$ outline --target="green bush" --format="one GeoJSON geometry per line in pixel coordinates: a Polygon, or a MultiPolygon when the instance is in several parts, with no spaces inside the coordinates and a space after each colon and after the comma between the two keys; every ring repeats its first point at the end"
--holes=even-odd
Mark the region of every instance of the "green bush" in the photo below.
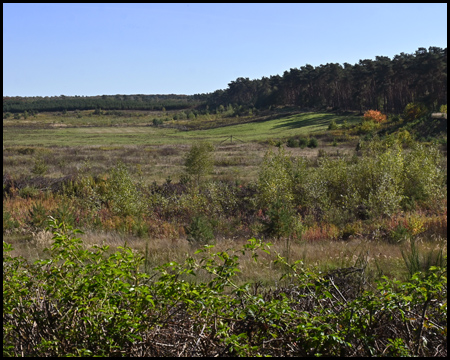
{"type": "Polygon", "coordinates": [[[214,238],[213,229],[208,219],[203,216],[195,216],[192,220],[190,224],[186,229],[187,239],[190,243],[197,244],[207,244],[211,243],[214,238]]]}
{"type": "Polygon", "coordinates": [[[26,186],[19,190],[19,196],[21,196],[23,198],[33,198],[38,196],[41,192],[40,190],[32,186],[26,186]]]}
{"type": "Polygon", "coordinates": [[[284,148],[279,148],[277,154],[270,150],[265,155],[258,174],[258,201],[261,207],[268,207],[270,204],[280,202],[286,204],[286,205],[291,204],[294,197],[293,192],[294,169],[293,164],[289,157],[285,153],[284,148]]]}
{"type": "Polygon", "coordinates": [[[3,356],[162,356],[217,356],[345,356],[354,357],[377,356],[445,356],[447,327],[447,267],[432,266],[426,273],[415,273],[407,283],[385,278],[377,282],[377,287],[364,289],[357,278],[350,275],[356,273],[363,277],[364,267],[344,269],[324,275],[310,270],[300,261],[291,264],[279,255],[269,264],[258,255],[270,256],[269,245],[252,238],[241,249],[214,252],[212,245],[204,247],[180,264],[173,261],[145,272],[144,257],[125,246],[110,254],[106,245],[85,249],[80,239],[75,237],[80,231],[51,218],[49,225],[53,233],[53,240],[48,259],[30,264],[22,258],[11,256],[12,247],[3,241],[3,356]],[[274,290],[260,289],[251,283],[237,284],[242,258],[253,259],[260,267],[281,265],[288,269],[280,280],[287,285],[274,290]],[[197,280],[197,274],[203,274],[204,281],[197,280]]]}
{"type": "Polygon", "coordinates": [[[357,129],[359,134],[370,134],[376,132],[374,131],[380,128],[380,124],[376,122],[369,120],[365,120],[359,125],[357,129]]]}
{"type": "MultiPolygon", "coordinates": [[[[442,155],[436,144],[425,145],[418,143],[411,142],[412,151],[396,151],[397,164],[391,166],[392,172],[395,172],[399,177],[398,181],[400,182],[403,196],[402,205],[410,204],[409,206],[416,204],[426,208],[435,208],[446,195],[446,186],[445,182],[446,176],[446,172],[442,155]],[[402,169],[400,174],[393,170],[402,169]]],[[[389,154],[389,149],[385,155],[384,164],[388,162],[387,158],[389,154]]],[[[395,164],[395,155],[391,161],[395,164]]],[[[399,147],[396,143],[394,146],[399,147]]]]}
{"type": "Polygon", "coordinates": [[[428,111],[427,107],[422,103],[410,103],[406,105],[406,106],[403,113],[403,117],[407,122],[411,122],[424,116],[427,115],[428,111]]]}
{"type": "Polygon", "coordinates": [[[401,202],[404,198],[404,185],[402,179],[402,174],[404,163],[404,152],[400,147],[393,148],[373,155],[366,154],[355,166],[352,173],[355,177],[354,187],[357,191],[362,204],[369,209],[369,212],[372,217],[383,216],[391,216],[400,209],[401,202]]]}
{"type": "Polygon", "coordinates": [[[299,147],[299,143],[297,139],[293,138],[289,138],[291,139],[288,139],[287,144],[288,147],[293,147],[291,148],[299,147]]]}
{"type": "Polygon", "coordinates": [[[19,228],[20,224],[17,220],[13,218],[12,214],[8,211],[3,210],[3,231],[8,230],[12,230],[18,228],[19,228]]]}
{"type": "Polygon", "coordinates": [[[308,143],[308,147],[311,148],[316,148],[318,145],[318,141],[315,137],[311,137],[308,143]]]}
{"type": "Polygon", "coordinates": [[[121,216],[134,215],[140,214],[142,211],[144,206],[141,195],[139,193],[126,167],[123,163],[119,162],[116,166],[109,171],[109,176],[105,185],[103,198],[108,202],[110,207],[114,214],[121,216]]]}
{"type": "Polygon", "coordinates": [[[328,125],[328,130],[336,130],[338,127],[335,120],[333,120],[335,119],[331,120],[329,126],[328,125]]]}
{"type": "Polygon", "coordinates": [[[42,157],[37,157],[35,160],[34,165],[31,171],[33,174],[42,176],[46,174],[48,170],[48,166],[45,161],[42,157]]]}
{"type": "Polygon", "coordinates": [[[403,175],[404,201],[402,202],[404,206],[410,207],[417,203],[423,207],[428,207],[433,208],[440,204],[440,200],[446,197],[446,187],[445,185],[446,171],[443,167],[443,162],[442,155],[436,145],[426,145],[415,143],[412,149],[405,157],[403,175]]]}
{"type": "Polygon", "coordinates": [[[308,140],[307,138],[301,137],[299,140],[299,147],[303,149],[308,145],[308,140]]]}
{"type": "Polygon", "coordinates": [[[202,190],[202,195],[203,193],[208,204],[202,209],[205,211],[211,216],[216,218],[220,217],[224,215],[234,215],[237,208],[238,202],[236,194],[236,188],[231,185],[221,181],[208,181],[202,190]]]}
{"type": "Polygon", "coordinates": [[[267,212],[267,220],[263,220],[264,228],[265,233],[270,237],[278,238],[290,236],[295,230],[295,213],[292,207],[281,203],[278,201],[271,204],[267,212]]]}
{"type": "Polygon", "coordinates": [[[213,155],[214,148],[213,145],[207,142],[202,142],[192,145],[189,151],[186,155],[185,160],[185,165],[187,174],[194,176],[199,184],[201,178],[207,175],[213,170],[213,166],[214,162],[213,155]]]}
{"type": "Polygon", "coordinates": [[[41,228],[45,226],[47,221],[47,218],[49,214],[48,210],[40,203],[36,202],[38,203],[33,204],[29,212],[31,224],[39,228],[41,228]]]}
{"type": "Polygon", "coordinates": [[[74,209],[69,206],[66,204],[61,204],[59,207],[52,211],[52,216],[65,224],[69,226],[75,226],[76,217],[74,213],[74,209]]]}
{"type": "Polygon", "coordinates": [[[423,175],[417,176],[419,185],[415,190],[408,187],[409,175],[405,177],[405,173],[414,177],[414,151],[409,155],[410,161],[406,161],[405,152],[397,143],[386,149],[386,145],[375,139],[364,146],[365,151],[362,157],[355,162],[348,158],[332,159],[328,157],[319,157],[317,168],[309,168],[301,180],[295,179],[296,201],[299,205],[317,209],[325,216],[330,211],[331,218],[335,218],[334,214],[341,213],[337,225],[342,226],[341,220],[351,221],[361,217],[359,209],[365,208],[364,217],[390,216],[401,209],[406,197],[411,198],[411,192],[425,191],[431,195],[431,189],[435,189],[435,193],[442,195],[444,187],[441,178],[436,177],[443,172],[431,163],[432,156],[428,156],[429,171],[425,165],[423,175]],[[426,181],[421,182],[427,177],[441,185],[431,185],[425,186],[426,181]]]}

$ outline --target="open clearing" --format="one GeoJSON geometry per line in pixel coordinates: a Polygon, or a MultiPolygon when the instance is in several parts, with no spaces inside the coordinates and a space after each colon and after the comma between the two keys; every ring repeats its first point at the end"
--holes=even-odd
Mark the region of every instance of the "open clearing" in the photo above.
{"type": "MultiPolygon", "coordinates": [[[[148,124],[140,126],[95,126],[95,117],[91,121],[91,126],[81,127],[57,127],[48,125],[44,127],[32,126],[38,124],[39,116],[35,124],[29,122],[26,127],[20,127],[4,126],[3,133],[3,146],[17,145],[38,146],[75,146],[98,145],[151,145],[174,144],[190,144],[194,141],[206,140],[216,144],[223,141],[228,137],[232,136],[244,142],[260,141],[270,139],[276,139],[311,134],[326,130],[332,118],[339,124],[345,120],[350,124],[357,122],[361,119],[357,116],[342,117],[333,114],[317,113],[303,113],[277,119],[261,121],[204,130],[183,131],[168,127],[155,127],[148,124]]],[[[175,126],[173,121],[166,126],[175,126]]]]}

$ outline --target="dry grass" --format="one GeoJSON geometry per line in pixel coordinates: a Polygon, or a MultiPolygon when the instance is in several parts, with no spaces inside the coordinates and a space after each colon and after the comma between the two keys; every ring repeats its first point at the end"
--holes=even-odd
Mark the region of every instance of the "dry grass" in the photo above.
{"type": "MultiPolygon", "coordinates": [[[[322,239],[315,241],[292,241],[290,248],[290,261],[301,260],[305,267],[316,269],[325,272],[335,269],[354,266],[359,267],[366,266],[366,276],[372,280],[384,275],[401,279],[407,277],[407,270],[402,257],[402,251],[408,251],[408,243],[392,244],[382,241],[374,241],[363,238],[341,241],[330,239],[322,239]]],[[[106,245],[110,246],[109,252],[113,252],[120,246],[127,245],[144,256],[147,260],[147,268],[150,269],[171,261],[183,263],[187,256],[194,256],[195,251],[201,246],[193,246],[183,237],[165,237],[141,238],[110,231],[88,230],[79,236],[87,249],[95,245],[106,245]]],[[[277,286],[279,280],[285,269],[272,263],[276,254],[285,255],[285,240],[274,240],[270,249],[271,255],[261,252],[257,264],[252,260],[249,253],[244,256],[238,253],[241,258],[239,268],[241,272],[237,279],[243,282],[257,282],[265,286],[277,286]]],[[[50,247],[52,242],[50,233],[46,231],[41,231],[28,235],[16,236],[7,236],[7,241],[12,244],[14,248],[13,256],[19,255],[31,260],[35,260],[46,257],[44,247],[50,247]]],[[[417,243],[420,253],[425,254],[443,249],[445,254],[447,249],[446,238],[436,237],[429,238],[425,233],[417,238],[417,243]]],[[[217,240],[211,252],[227,251],[232,252],[241,248],[246,243],[247,239],[237,239],[223,238],[217,240]]],[[[197,281],[205,281],[204,275],[199,274],[197,281]]]]}
{"type": "MultiPolygon", "coordinates": [[[[12,146],[4,148],[3,155],[3,172],[10,174],[14,177],[20,177],[33,176],[32,171],[36,159],[42,158],[47,166],[47,171],[44,175],[50,178],[57,178],[73,174],[79,171],[88,170],[91,175],[100,175],[106,172],[120,161],[127,165],[131,174],[136,176],[141,174],[145,182],[149,184],[155,181],[159,184],[165,182],[167,178],[177,181],[184,172],[184,160],[190,146],[182,144],[174,145],[155,145],[149,146],[141,145],[104,146],[56,147],[47,149],[43,152],[32,147],[18,147],[12,146]]],[[[215,167],[212,176],[218,179],[232,179],[247,182],[257,179],[257,170],[266,152],[271,147],[266,144],[252,143],[238,144],[220,144],[215,147],[214,155],[215,159],[215,167]]],[[[300,156],[310,158],[318,157],[318,149],[293,149],[287,148],[287,152],[294,157],[300,156]]]]}

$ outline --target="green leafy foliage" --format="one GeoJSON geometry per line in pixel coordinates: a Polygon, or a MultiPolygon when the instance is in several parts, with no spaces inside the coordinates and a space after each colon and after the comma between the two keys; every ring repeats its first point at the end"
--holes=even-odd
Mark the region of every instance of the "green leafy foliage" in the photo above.
{"type": "Polygon", "coordinates": [[[135,184],[133,182],[127,169],[123,163],[118,163],[115,167],[110,170],[109,177],[107,181],[104,196],[105,200],[109,202],[114,213],[121,216],[134,215],[140,213],[143,205],[135,184]]]}
{"type": "Polygon", "coordinates": [[[286,146],[287,145],[289,147],[296,148],[294,147],[299,147],[299,143],[297,139],[293,138],[292,138],[288,139],[286,146]]]}
{"type": "Polygon", "coordinates": [[[259,202],[263,208],[274,202],[278,202],[286,204],[290,204],[294,198],[293,193],[293,165],[283,148],[279,148],[278,152],[274,153],[270,149],[265,155],[260,170],[258,178],[259,202]]]}
{"type": "Polygon", "coordinates": [[[333,120],[335,119],[331,120],[329,126],[328,125],[328,130],[336,130],[338,127],[335,120],[333,120]]]}
{"type": "Polygon", "coordinates": [[[190,224],[186,229],[187,239],[189,242],[197,244],[207,244],[211,242],[214,238],[213,230],[211,224],[208,219],[203,216],[195,216],[192,220],[190,224]]]}
{"type": "Polygon", "coordinates": [[[328,213],[330,220],[338,225],[359,218],[364,219],[382,216],[390,216],[401,210],[409,210],[417,204],[425,208],[432,208],[439,207],[446,195],[445,176],[441,154],[435,146],[414,145],[412,151],[406,151],[400,146],[398,140],[391,143],[374,139],[370,142],[364,144],[364,152],[361,158],[343,158],[333,159],[326,157],[321,157],[318,161],[318,167],[305,170],[301,178],[297,177],[294,183],[296,202],[302,206],[321,208],[322,212],[328,213]],[[333,219],[334,214],[339,214],[341,220],[333,219]],[[359,212],[361,208],[365,209],[364,216],[359,212]]]}
{"type": "Polygon", "coordinates": [[[33,174],[38,175],[43,175],[47,173],[48,169],[48,165],[47,165],[45,160],[41,157],[37,157],[34,162],[34,165],[31,171],[33,174]]]}
{"type": "Polygon", "coordinates": [[[311,137],[308,143],[308,147],[311,148],[316,148],[318,146],[318,142],[317,138],[313,137],[311,137]]]}
{"type": "Polygon", "coordinates": [[[402,179],[405,199],[402,203],[406,206],[413,206],[416,202],[426,207],[434,207],[442,199],[446,197],[446,193],[444,185],[446,174],[443,158],[441,153],[436,145],[424,145],[416,143],[410,152],[405,155],[403,177],[402,179]]]}
{"type": "Polygon", "coordinates": [[[109,255],[107,246],[86,249],[76,235],[81,231],[50,217],[49,225],[53,233],[53,242],[48,259],[30,264],[22,258],[10,256],[11,246],[3,241],[3,356],[10,356],[225,356],[381,356],[386,354],[412,356],[440,356],[446,343],[447,321],[446,267],[431,266],[426,273],[415,273],[407,283],[385,278],[378,282],[377,289],[365,289],[350,283],[350,274],[364,273],[364,268],[350,268],[343,272],[325,275],[308,270],[300,260],[291,264],[277,254],[274,262],[289,269],[281,280],[288,285],[283,288],[259,291],[249,283],[239,285],[237,281],[242,256],[249,256],[261,266],[268,266],[259,256],[263,252],[270,256],[269,245],[252,238],[238,250],[213,252],[213,246],[209,245],[198,250],[195,257],[188,257],[182,265],[172,261],[152,270],[152,275],[141,271],[145,259],[125,245],[109,255]],[[204,274],[205,281],[195,281],[197,274],[204,274]]]}
{"type": "Polygon", "coordinates": [[[299,138],[299,147],[303,149],[304,148],[308,145],[308,139],[304,137],[300,137],[302,138],[299,138]]]}
{"type": "Polygon", "coordinates": [[[213,168],[213,153],[214,147],[210,143],[206,142],[201,142],[192,146],[186,156],[185,161],[186,172],[190,175],[195,176],[198,184],[200,183],[200,179],[211,172],[213,168]]]}
{"type": "Polygon", "coordinates": [[[410,103],[406,105],[406,106],[403,113],[403,117],[405,121],[410,122],[420,118],[424,116],[428,113],[428,109],[426,107],[423,103],[410,103]]]}

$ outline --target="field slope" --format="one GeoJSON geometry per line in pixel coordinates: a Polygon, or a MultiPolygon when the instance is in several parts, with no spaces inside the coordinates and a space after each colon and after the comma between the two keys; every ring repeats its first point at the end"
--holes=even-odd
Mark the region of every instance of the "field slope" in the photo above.
{"type": "Polygon", "coordinates": [[[203,130],[182,131],[171,127],[158,127],[146,125],[138,126],[95,126],[94,122],[88,126],[81,127],[59,126],[34,126],[39,124],[37,119],[36,123],[26,127],[3,126],[3,146],[17,145],[24,146],[74,146],[97,145],[149,145],[172,144],[188,144],[198,140],[206,140],[216,143],[220,142],[231,136],[244,142],[259,141],[274,138],[283,138],[292,136],[313,134],[325,130],[333,118],[338,125],[345,120],[350,124],[358,122],[360,118],[356,116],[339,116],[328,113],[301,113],[276,119],[252,122],[203,130]]]}

